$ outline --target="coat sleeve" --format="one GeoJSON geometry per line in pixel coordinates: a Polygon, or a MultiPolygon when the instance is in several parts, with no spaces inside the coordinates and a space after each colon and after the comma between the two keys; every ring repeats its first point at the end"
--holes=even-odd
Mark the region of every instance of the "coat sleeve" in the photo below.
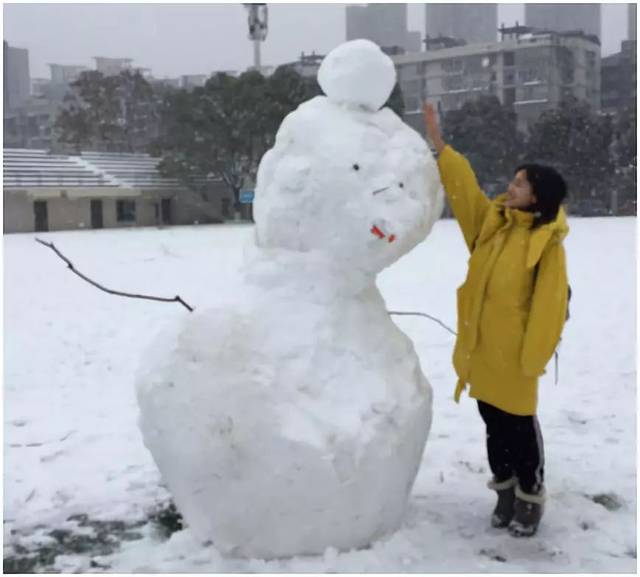
{"type": "Polygon", "coordinates": [[[473,250],[474,242],[479,234],[484,219],[490,205],[490,201],[480,189],[474,172],[466,158],[447,145],[441,152],[438,159],[438,165],[443,186],[454,215],[459,224],[469,251],[473,250]]]}
{"type": "Polygon", "coordinates": [[[552,240],[542,254],[539,262],[530,311],[524,337],[521,358],[521,367],[524,374],[531,377],[542,375],[558,344],[566,318],[568,299],[568,284],[564,246],[560,240],[552,240]]]}

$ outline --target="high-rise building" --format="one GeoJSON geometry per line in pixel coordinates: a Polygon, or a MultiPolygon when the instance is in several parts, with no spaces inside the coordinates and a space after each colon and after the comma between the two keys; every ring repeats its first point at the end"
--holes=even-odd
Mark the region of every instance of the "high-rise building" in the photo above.
{"type": "Polygon", "coordinates": [[[559,32],[580,30],[587,34],[594,35],[601,39],[601,4],[532,4],[526,3],[525,8],[525,24],[530,27],[559,32]]]}
{"type": "Polygon", "coordinates": [[[51,82],[50,78],[32,78],[31,83],[31,94],[33,98],[38,99],[47,97],[51,82]]]}
{"type": "Polygon", "coordinates": [[[115,76],[126,70],[132,69],[131,68],[132,59],[128,58],[118,58],[98,57],[94,57],[96,64],[96,70],[107,76],[115,76]]]}
{"type": "Polygon", "coordinates": [[[4,87],[3,94],[5,112],[14,109],[28,100],[30,96],[31,81],[29,71],[29,57],[27,49],[11,47],[4,40],[3,45],[4,50],[3,61],[4,87]]]}
{"type": "Polygon", "coordinates": [[[67,85],[76,80],[77,80],[82,72],[88,70],[87,66],[77,65],[49,64],[51,76],[51,83],[55,85],[67,85]]]}
{"type": "Polygon", "coordinates": [[[79,78],[80,74],[89,69],[81,65],[75,65],[57,64],[53,63],[49,64],[51,80],[47,86],[42,85],[42,96],[53,103],[61,104],[68,93],[71,89],[70,85],[79,78]]]}
{"type": "Polygon", "coordinates": [[[540,32],[521,26],[503,30],[503,40],[499,42],[452,46],[420,53],[393,56],[405,105],[404,120],[418,131],[424,131],[421,104],[426,99],[436,105],[441,114],[458,109],[466,102],[483,95],[494,95],[505,105],[513,108],[517,116],[519,128],[525,132],[544,111],[557,108],[563,99],[570,96],[589,103],[595,111],[600,109],[600,47],[598,39],[580,32],[540,32]]]}
{"type": "Polygon", "coordinates": [[[346,7],[346,41],[362,38],[370,40],[384,48],[392,48],[396,47],[408,52],[420,50],[419,42],[416,42],[416,32],[409,32],[407,25],[407,4],[367,4],[365,5],[352,5],[346,7]]]}
{"type": "Polygon", "coordinates": [[[426,3],[426,33],[428,37],[448,37],[466,41],[467,43],[492,42],[497,41],[497,4],[434,4],[426,3]]]}
{"type": "Polygon", "coordinates": [[[407,37],[407,42],[405,47],[407,52],[418,52],[422,50],[422,34],[418,31],[409,31],[407,37]]]}
{"type": "Polygon", "coordinates": [[[282,65],[296,72],[306,78],[312,79],[315,81],[320,66],[325,56],[316,54],[315,51],[310,54],[301,53],[299,60],[287,63],[282,65]]]}
{"type": "Polygon", "coordinates": [[[208,75],[204,74],[191,74],[187,75],[181,75],[181,88],[190,89],[197,87],[203,87],[206,83],[209,77],[208,75]]]}
{"type": "Polygon", "coordinates": [[[3,41],[3,99],[4,113],[8,112],[8,45],[6,41],[3,41]]]}
{"type": "Polygon", "coordinates": [[[628,5],[628,40],[636,40],[637,16],[637,3],[633,3],[628,5]]]}
{"type": "Polygon", "coordinates": [[[618,113],[627,108],[635,107],[637,92],[637,53],[635,40],[622,41],[621,51],[603,58],[601,62],[601,88],[602,110],[609,113],[618,113]]]}

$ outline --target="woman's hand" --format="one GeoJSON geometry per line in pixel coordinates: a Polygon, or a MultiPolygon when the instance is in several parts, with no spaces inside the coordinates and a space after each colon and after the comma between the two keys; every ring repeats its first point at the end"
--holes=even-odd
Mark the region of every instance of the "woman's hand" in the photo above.
{"type": "Polygon", "coordinates": [[[431,143],[435,148],[438,154],[440,153],[445,146],[438,123],[436,112],[432,105],[425,101],[423,104],[423,111],[426,129],[426,133],[431,143]]]}

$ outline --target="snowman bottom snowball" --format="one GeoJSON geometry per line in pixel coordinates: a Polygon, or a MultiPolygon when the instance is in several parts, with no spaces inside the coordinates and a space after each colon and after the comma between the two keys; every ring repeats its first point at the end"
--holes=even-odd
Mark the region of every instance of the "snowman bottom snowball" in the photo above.
{"type": "Polygon", "coordinates": [[[303,402],[291,396],[260,391],[256,382],[243,388],[237,381],[228,387],[208,387],[210,365],[195,370],[192,363],[183,382],[166,376],[150,377],[156,384],[138,395],[141,408],[140,424],[145,440],[187,526],[198,541],[212,543],[222,554],[233,557],[271,559],[323,553],[329,546],[343,551],[365,547],[398,529],[404,516],[407,500],[419,467],[431,421],[431,395],[425,383],[420,383],[424,393],[414,397],[405,407],[392,402],[370,403],[368,415],[343,413],[343,418],[366,419],[366,423],[336,431],[332,424],[339,400],[327,398],[303,402]]]}

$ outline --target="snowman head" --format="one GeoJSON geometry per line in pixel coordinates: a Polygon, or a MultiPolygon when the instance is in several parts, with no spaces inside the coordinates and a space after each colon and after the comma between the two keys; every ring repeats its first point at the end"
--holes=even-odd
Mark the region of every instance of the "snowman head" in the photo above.
{"type": "Polygon", "coordinates": [[[375,274],[395,261],[424,239],[442,210],[443,196],[437,166],[424,140],[389,109],[380,107],[386,102],[397,79],[392,61],[372,41],[356,40],[341,45],[325,57],[318,73],[318,81],[326,96],[319,96],[304,103],[286,117],[279,128],[274,147],[263,156],[258,172],[254,209],[257,245],[263,248],[306,252],[319,251],[337,264],[375,274]]]}

